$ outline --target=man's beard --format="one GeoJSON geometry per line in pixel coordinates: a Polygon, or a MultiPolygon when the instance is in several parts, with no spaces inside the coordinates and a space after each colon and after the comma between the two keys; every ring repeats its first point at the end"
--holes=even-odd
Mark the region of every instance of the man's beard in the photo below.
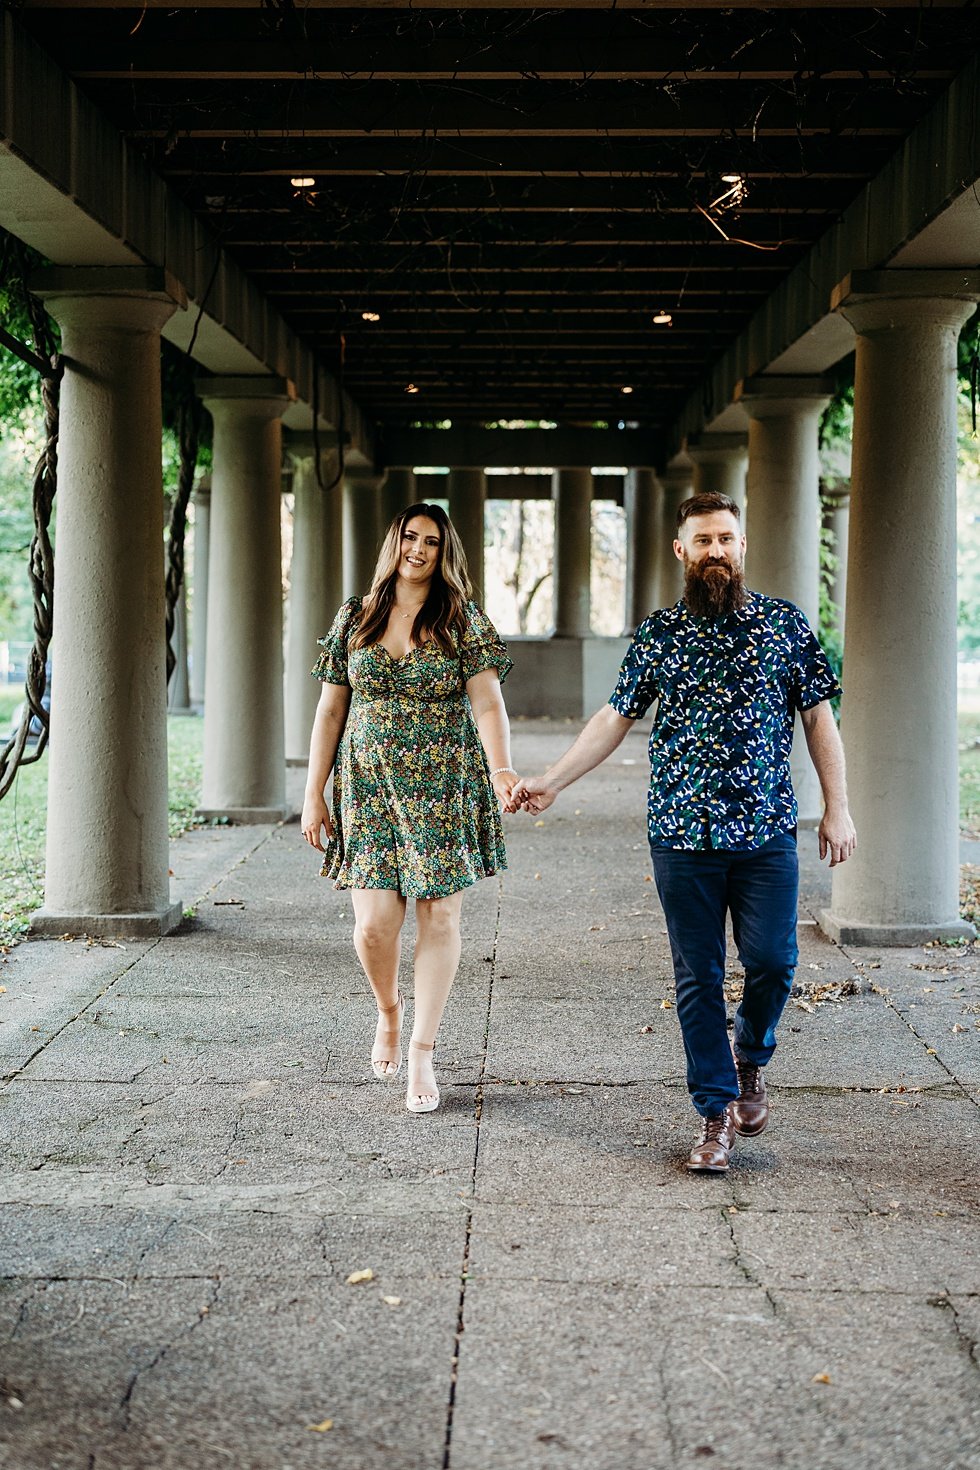
{"type": "Polygon", "coordinates": [[[684,600],[688,609],[694,616],[719,618],[731,614],[744,606],[746,597],[742,568],[722,558],[707,558],[699,561],[685,560],[684,600]]]}

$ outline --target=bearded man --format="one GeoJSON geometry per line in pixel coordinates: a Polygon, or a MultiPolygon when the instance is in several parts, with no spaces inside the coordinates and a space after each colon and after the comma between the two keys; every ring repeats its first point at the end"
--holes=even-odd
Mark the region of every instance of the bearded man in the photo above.
{"type": "Polygon", "coordinates": [[[607,758],[656,699],[657,708],[649,745],[648,833],[657,887],[666,918],[675,976],[678,1015],[686,1054],[688,1089],[702,1125],[686,1164],[691,1171],[726,1172],[736,1135],[757,1136],[768,1124],[769,1105],[763,1073],[776,1047],[776,1028],[792,986],[797,959],[797,807],[788,767],[797,710],[826,805],[818,830],[820,857],[834,866],[851,856],[857,841],[846,798],[843,751],[829,700],[840,692],[839,684],[802,611],[791,603],[745,590],[742,571],[746,543],[736,502],[709,492],[681,503],[673,549],[686,571],[682,601],[645,619],[634,636],[609,703],[594,715],[572,747],[543,776],[520,781],[512,796],[535,814],[549,807],[561,790],[607,758]],[[728,912],[745,977],[744,993],[735,1015],[733,1045],[729,1043],[725,997],[725,923],[728,912]]]}

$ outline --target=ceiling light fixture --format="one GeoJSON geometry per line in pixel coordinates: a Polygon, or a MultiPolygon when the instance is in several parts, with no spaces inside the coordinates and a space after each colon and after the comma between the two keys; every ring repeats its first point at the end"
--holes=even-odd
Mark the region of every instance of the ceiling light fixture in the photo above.
{"type": "Polygon", "coordinates": [[[369,323],[375,323],[379,322],[381,318],[379,313],[375,311],[366,310],[361,313],[362,320],[369,323]]]}
{"type": "Polygon", "coordinates": [[[308,176],[295,176],[290,179],[291,186],[296,189],[310,189],[314,187],[316,182],[315,178],[308,176]]]}
{"type": "Polygon", "coordinates": [[[652,320],[655,325],[662,326],[672,326],[672,317],[671,313],[661,309],[653,316],[652,320]]]}
{"type": "Polygon", "coordinates": [[[415,384],[410,382],[406,386],[404,390],[407,394],[418,394],[420,390],[415,384]]]}
{"type": "Polygon", "coordinates": [[[621,387],[621,393],[625,395],[633,394],[633,387],[627,385],[621,387]]]}

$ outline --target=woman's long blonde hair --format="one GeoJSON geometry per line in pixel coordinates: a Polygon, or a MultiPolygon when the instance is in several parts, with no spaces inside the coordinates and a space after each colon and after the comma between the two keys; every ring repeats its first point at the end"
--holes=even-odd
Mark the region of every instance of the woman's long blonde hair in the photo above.
{"type": "Polygon", "coordinates": [[[383,635],[393,602],[405,527],[415,517],[426,516],[438,526],[441,538],[438,559],[427,597],[412,626],[411,639],[415,645],[430,639],[451,655],[455,655],[467,623],[467,606],[472,594],[465,554],[458,533],[440,506],[423,502],[411,505],[399,513],[390,524],[383,540],[370,589],[363,602],[358,626],[350,641],[351,649],[377,643],[383,635]]]}

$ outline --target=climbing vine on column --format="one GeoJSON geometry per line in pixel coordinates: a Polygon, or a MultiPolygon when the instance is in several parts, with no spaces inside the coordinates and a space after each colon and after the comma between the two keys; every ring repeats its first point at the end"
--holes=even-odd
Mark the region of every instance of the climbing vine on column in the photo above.
{"type": "Polygon", "coordinates": [[[60,388],[63,370],[53,323],[41,304],[26,290],[26,278],[31,263],[26,248],[14,237],[4,233],[0,270],[0,279],[22,299],[23,309],[33,340],[33,350],[5,326],[0,327],[0,345],[39,373],[44,417],[44,445],[34,472],[32,502],[34,529],[29,552],[28,570],[32,593],[34,641],[28,657],[24,708],[18,729],[0,749],[0,799],[10,790],[20,766],[38,761],[46,746],[49,734],[49,714],[44,702],[47,680],[48,653],[53,629],[54,589],[54,557],[49,531],[57,481],[57,458],[60,388]],[[41,731],[32,754],[27,753],[32,722],[36,722],[41,731]]]}

